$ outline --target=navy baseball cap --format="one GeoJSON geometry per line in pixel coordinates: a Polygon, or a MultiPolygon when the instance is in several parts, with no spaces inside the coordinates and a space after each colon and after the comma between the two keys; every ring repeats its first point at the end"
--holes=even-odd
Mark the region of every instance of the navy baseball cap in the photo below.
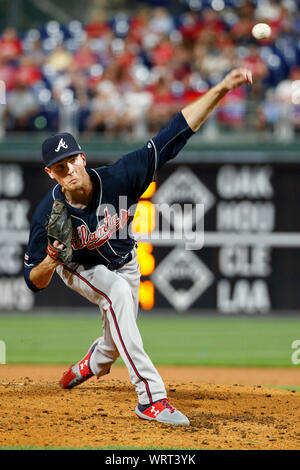
{"type": "Polygon", "coordinates": [[[65,132],[63,133],[59,133],[51,136],[44,141],[42,145],[42,156],[46,167],[49,167],[54,164],[62,160],[67,157],[74,155],[83,153],[82,149],[75,139],[70,133],[65,132]]]}

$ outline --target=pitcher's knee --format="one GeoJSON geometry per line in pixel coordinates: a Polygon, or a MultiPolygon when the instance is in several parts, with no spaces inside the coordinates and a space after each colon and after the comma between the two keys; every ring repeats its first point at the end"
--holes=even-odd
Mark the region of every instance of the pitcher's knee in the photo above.
{"type": "Polygon", "coordinates": [[[112,299],[118,299],[120,298],[125,300],[127,296],[132,296],[130,287],[126,280],[119,278],[112,284],[111,288],[111,292],[110,292],[112,299]]]}

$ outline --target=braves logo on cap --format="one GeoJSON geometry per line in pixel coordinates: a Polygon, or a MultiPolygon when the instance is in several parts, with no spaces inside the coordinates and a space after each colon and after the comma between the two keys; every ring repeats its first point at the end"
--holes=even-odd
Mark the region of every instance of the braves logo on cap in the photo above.
{"type": "Polygon", "coordinates": [[[46,166],[49,167],[55,163],[68,157],[82,153],[82,149],[72,134],[65,132],[53,135],[49,137],[43,142],[42,147],[42,152],[43,160],[46,166]]]}
{"type": "Polygon", "coordinates": [[[64,138],[61,138],[56,149],[55,148],[55,152],[59,152],[60,148],[62,148],[67,149],[68,147],[68,146],[63,139],[64,138]]]}

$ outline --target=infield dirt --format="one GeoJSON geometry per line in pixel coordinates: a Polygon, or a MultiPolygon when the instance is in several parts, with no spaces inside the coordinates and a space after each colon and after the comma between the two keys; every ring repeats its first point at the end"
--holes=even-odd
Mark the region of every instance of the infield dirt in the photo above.
{"type": "Polygon", "coordinates": [[[121,366],[113,366],[111,374],[98,380],[94,378],[71,390],[62,390],[58,384],[65,366],[42,366],[0,365],[0,446],[73,447],[119,447],[137,448],[144,447],[181,449],[282,449],[291,450],[300,449],[300,393],[292,390],[300,385],[299,368],[265,368],[157,367],[164,380],[171,403],[188,416],[191,424],[187,427],[177,427],[140,420],[133,413],[137,403],[136,393],[129,380],[127,369],[121,366]],[[289,386],[289,390],[276,389],[271,386],[289,386]]]}

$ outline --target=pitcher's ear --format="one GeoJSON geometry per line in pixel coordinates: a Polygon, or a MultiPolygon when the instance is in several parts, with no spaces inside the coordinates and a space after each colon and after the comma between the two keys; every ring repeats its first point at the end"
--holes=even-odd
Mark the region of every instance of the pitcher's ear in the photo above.
{"type": "Polygon", "coordinates": [[[49,176],[51,179],[54,179],[54,176],[53,176],[51,171],[50,168],[46,167],[45,166],[44,170],[49,176]]]}

